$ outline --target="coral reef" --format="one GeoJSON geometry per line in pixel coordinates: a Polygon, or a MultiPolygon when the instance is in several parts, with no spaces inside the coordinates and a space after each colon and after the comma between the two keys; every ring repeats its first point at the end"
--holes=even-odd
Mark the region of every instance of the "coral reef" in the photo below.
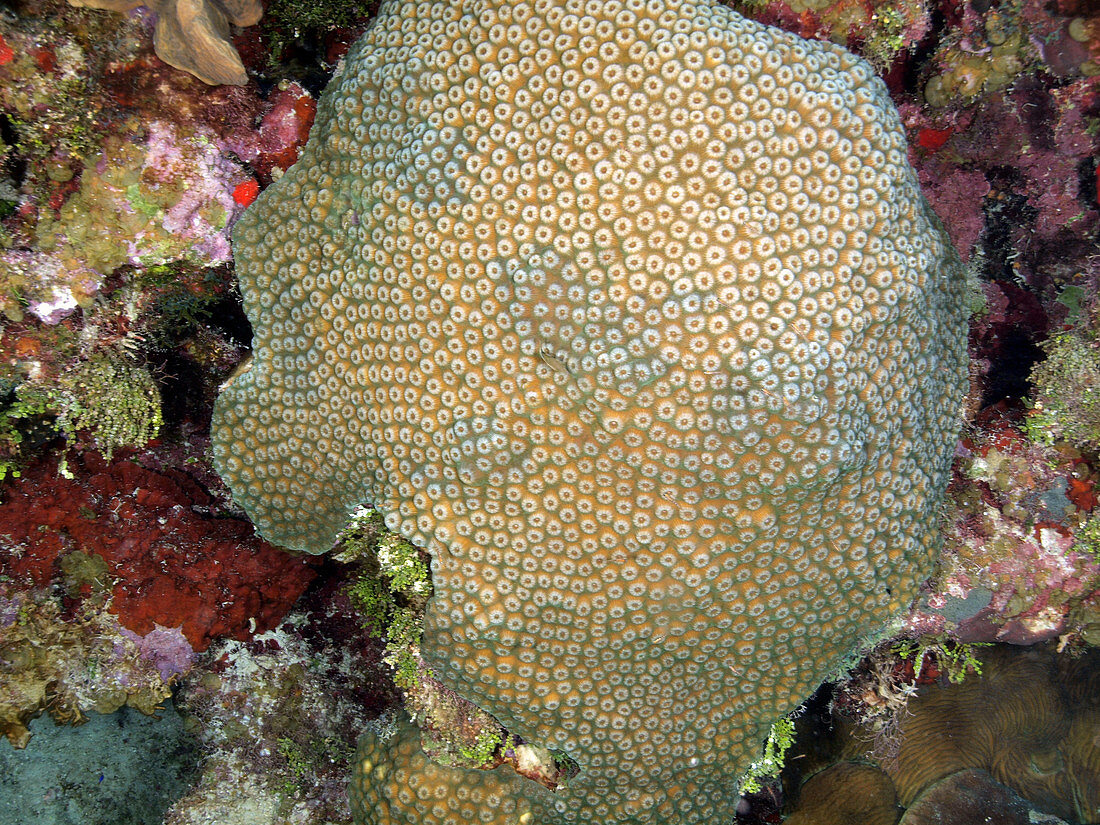
{"type": "Polygon", "coordinates": [[[134,364],[101,355],[83,362],[70,374],[65,374],[57,393],[68,394],[71,400],[62,404],[58,425],[63,433],[74,434],[82,429],[91,431],[97,448],[110,461],[115,449],[122,447],[142,447],[156,436],[162,423],[160,395],[147,370],[134,364]]]}
{"type": "Polygon", "coordinates": [[[378,645],[358,632],[356,616],[336,583],[311,594],[304,605],[275,628],[242,641],[222,640],[205,654],[202,665],[183,686],[181,708],[207,756],[199,784],[168,811],[164,825],[255,823],[348,822],[346,779],[357,736],[364,728],[386,729],[387,719],[373,719],[391,701],[393,688],[379,667],[378,645]]]}
{"type": "Polygon", "coordinates": [[[373,634],[380,636],[385,632],[387,647],[386,660],[394,670],[397,686],[408,689],[415,686],[420,637],[425,607],[432,593],[428,565],[422,551],[384,528],[381,515],[368,508],[361,508],[354,513],[348,528],[341,538],[337,560],[357,566],[355,581],[348,591],[352,602],[361,615],[364,627],[373,634]]]}
{"type": "Polygon", "coordinates": [[[895,791],[888,777],[874,766],[844,761],[831,766],[813,775],[800,790],[805,802],[797,807],[785,821],[786,825],[844,825],[857,822],[866,825],[896,825],[898,814],[895,791]]]}
{"type": "Polygon", "coordinates": [[[527,780],[504,766],[488,771],[442,766],[428,759],[421,747],[419,730],[406,719],[400,719],[394,731],[366,731],[360,740],[355,758],[356,782],[352,787],[352,810],[355,822],[409,822],[407,810],[417,805],[418,799],[440,809],[440,815],[432,816],[435,821],[444,821],[447,809],[454,810],[453,821],[482,822],[514,822],[527,825],[536,821],[531,810],[527,780]]]}
{"type": "Polygon", "coordinates": [[[298,83],[281,83],[265,100],[236,87],[207,88],[178,72],[142,62],[138,18],[107,24],[108,15],[83,13],[55,0],[0,17],[0,35],[12,56],[0,65],[0,177],[9,208],[0,227],[0,444],[0,477],[14,473],[56,434],[84,449],[139,446],[157,430],[158,416],[173,425],[181,414],[207,420],[214,387],[236,363],[233,344],[247,342],[246,324],[224,320],[232,295],[228,227],[259,189],[293,162],[312,122],[313,99],[298,83]],[[85,391],[114,374],[130,398],[109,391],[93,398],[85,391]],[[159,394],[163,402],[158,411],[151,400],[159,394]]]}
{"type": "MultiPolygon", "coordinates": [[[[40,590],[16,590],[10,582],[0,580],[0,715],[0,732],[18,749],[26,746],[30,738],[28,721],[46,711],[59,723],[80,724],[91,712],[111,713],[126,704],[150,715],[170,696],[170,681],[190,667],[189,654],[170,662],[164,652],[170,650],[174,641],[156,637],[141,639],[126,631],[106,608],[94,599],[80,599],[66,609],[60,599],[40,590]]],[[[106,583],[101,579],[96,586],[102,590],[106,583]]],[[[70,571],[69,584],[76,584],[70,571]]]]}
{"type": "Polygon", "coordinates": [[[259,21],[264,10],[260,0],[67,0],[74,6],[125,12],[144,5],[157,14],[154,43],[157,56],[168,64],[191,74],[210,85],[227,84],[242,86],[248,82],[248,75],[230,38],[230,25],[249,26],[259,21]]]}
{"type": "MultiPolygon", "coordinates": [[[[0,475],[5,476],[0,546],[4,620],[1,629],[4,732],[21,739],[28,717],[46,710],[71,723],[125,702],[149,711],[198,662],[197,681],[219,671],[220,647],[203,659],[196,654],[226,636],[243,639],[275,627],[316,574],[310,566],[258,540],[208,468],[206,426],[216,386],[239,362],[250,331],[235,309],[227,230],[257,191],[293,163],[313,121],[313,97],[297,82],[212,88],[157,61],[146,48],[152,17],[142,11],[122,17],[71,9],[62,0],[45,0],[0,14],[0,377],[0,475]],[[5,691],[18,686],[18,703],[5,691]]],[[[354,623],[324,616],[345,642],[303,647],[308,627],[288,649],[288,669],[265,681],[245,670],[196,700],[192,726],[223,766],[251,750],[260,733],[228,697],[268,680],[253,709],[280,692],[281,704],[271,703],[269,759],[242,759],[229,780],[264,791],[293,822],[347,820],[346,779],[355,738],[383,701],[394,703],[392,684],[350,684],[381,657],[366,644],[356,648],[354,623]],[[239,711],[235,737],[221,737],[211,706],[224,700],[222,722],[239,711]],[[360,659],[356,672],[339,679],[321,671],[353,653],[360,659]],[[329,727],[308,737],[314,705],[330,715],[329,727]],[[313,746],[342,723],[344,742],[327,750],[313,746]]],[[[203,779],[207,800],[174,808],[178,821],[197,821],[228,796],[212,761],[203,779]]],[[[141,817],[161,816],[156,806],[143,801],[141,817]]],[[[127,787],[125,777],[107,772],[112,788],[127,787]]],[[[39,799],[33,811],[48,815],[55,810],[39,799]]],[[[83,784],[72,778],[64,786],[84,795],[83,784]]],[[[265,664],[277,656],[266,636],[265,664]]]]}
{"type": "Polygon", "coordinates": [[[1087,181],[1082,171],[1100,146],[1093,124],[1098,110],[1097,79],[1086,79],[1053,90],[1032,78],[1023,78],[1006,90],[981,97],[970,109],[936,116],[909,103],[900,108],[920,147],[922,139],[935,147],[917,149],[917,164],[930,199],[947,225],[959,224],[960,243],[983,240],[987,249],[984,275],[995,280],[1025,279],[1043,290],[1051,279],[1063,283],[1092,271],[1086,240],[1097,224],[1095,181],[1087,181]],[[985,238],[974,230],[984,222],[985,238]]]}
{"type": "Polygon", "coordinates": [[[907,52],[916,48],[930,31],[932,22],[930,4],[912,0],[742,0],[733,6],[759,22],[775,25],[810,39],[830,41],[844,46],[868,60],[880,72],[887,72],[907,56],[907,52]]]}
{"type": "Polygon", "coordinates": [[[964,3],[959,29],[941,43],[932,62],[938,69],[927,81],[924,88],[924,100],[933,107],[971,103],[983,95],[1004,89],[1027,68],[1034,64],[1036,58],[1026,23],[1021,15],[1024,2],[1007,2],[983,14],[976,3],[964,3]]]}
{"type": "MultiPolygon", "coordinates": [[[[237,157],[249,164],[250,169],[267,184],[296,162],[314,121],[317,101],[297,82],[285,82],[269,96],[267,110],[262,116],[257,130],[241,129],[229,134],[224,143],[237,157]]],[[[260,190],[257,185],[255,195],[260,190]]]]}
{"type": "MultiPolygon", "coordinates": [[[[752,24],[719,5],[673,3],[615,15],[610,5],[541,9],[526,5],[387,5],[321,100],[313,135],[298,164],[261,195],[234,230],[238,275],[255,334],[253,363],[228,384],[215,409],[215,462],[263,534],[292,548],[326,552],[355,505],[368,501],[385,514],[387,526],[432,552],[433,587],[421,652],[443,684],[467,696],[524,741],[568,754],[582,771],[554,795],[529,782],[514,806],[546,821],[709,821],[733,812],[732,784],[748,769],[772,724],[911,599],[936,550],[936,520],[964,387],[965,286],[955,257],[921,198],[885,88],[851,55],[752,24]]],[[[410,762],[402,745],[387,762],[369,740],[354,796],[361,822],[461,821],[466,807],[455,792],[470,775],[410,762]],[[410,799],[440,797],[437,809],[410,799]]],[[[490,789],[500,769],[476,780],[490,789]]]]}
{"type": "Polygon", "coordinates": [[[930,200],[963,248],[972,276],[981,281],[988,309],[977,321],[973,351],[977,367],[974,400],[979,407],[1007,399],[1012,403],[1031,392],[1026,383],[1033,362],[1043,357],[1038,344],[1071,313],[1062,296],[1095,296],[1100,278],[1094,238],[1098,222],[1095,157],[1100,153],[1096,125],[1100,108],[1100,79],[1094,77],[1064,80],[1040,74],[1022,77],[1006,90],[980,96],[968,107],[934,114],[909,102],[900,107],[914,141],[913,155],[930,200]]]}
{"type": "Polygon", "coordinates": [[[1048,443],[1063,442],[1093,454],[1100,452],[1100,345],[1097,340],[1095,320],[1080,319],[1078,323],[1049,337],[1042,345],[1044,357],[1031,371],[1030,379],[1033,387],[1031,408],[1028,412],[1027,427],[1033,439],[1048,443]]]}
{"type": "Polygon", "coordinates": [[[272,95],[271,102],[214,91],[199,99],[178,72],[140,64],[140,26],[133,20],[108,22],[106,15],[82,15],[45,2],[17,18],[3,16],[0,29],[11,59],[0,61],[4,167],[13,206],[0,232],[0,278],[6,322],[0,325],[0,476],[24,476],[5,487],[0,566],[12,599],[38,599],[36,587],[50,586],[61,591],[64,627],[56,633],[73,658],[63,661],[50,646],[47,660],[14,656],[4,685],[27,685],[22,702],[3,718],[10,734],[44,705],[71,722],[93,709],[110,710],[128,699],[118,681],[131,686],[130,702],[150,711],[170,681],[192,666],[193,654],[224,634],[240,637],[276,624],[314,575],[309,569],[253,537],[249,525],[226,511],[214,479],[203,477],[205,438],[186,443],[191,414],[202,426],[217,382],[240,358],[219,327],[201,325],[229,292],[228,225],[242,210],[236,188],[259,175],[233,155],[236,148],[258,163],[265,181],[293,159],[311,120],[309,96],[300,87],[272,95]],[[299,112],[260,132],[252,123],[290,94],[299,112]],[[173,443],[157,443],[138,457],[132,452],[166,429],[173,443]],[[73,606],[81,599],[94,601],[95,621],[73,606]],[[55,452],[60,434],[71,451],[55,452]]]}
{"type": "Polygon", "coordinates": [[[247,522],[226,516],[214,498],[191,476],[178,469],[156,470],[156,448],[146,453],[108,462],[96,453],[81,454],[68,462],[69,478],[59,476],[56,461],[41,461],[5,489],[4,518],[0,536],[5,553],[0,557],[0,572],[18,581],[30,580],[42,588],[54,582],[63,558],[75,552],[102,557],[105,575],[113,579],[111,609],[125,627],[143,636],[158,627],[180,628],[194,650],[204,650],[212,640],[225,635],[236,637],[275,626],[315,575],[307,564],[256,538],[247,522]]]}
{"type": "Polygon", "coordinates": [[[950,491],[952,506],[943,555],[932,590],[906,621],[910,634],[948,634],[963,641],[1006,641],[1024,644],[1047,640],[1075,631],[1077,613],[1100,585],[1100,561],[1087,545],[1075,538],[1086,527],[1097,502],[1094,473],[1080,453],[1032,442],[1010,422],[1003,419],[986,422],[982,431],[965,439],[966,451],[959,459],[950,491]]]}
{"type": "MultiPolygon", "coordinates": [[[[0,490],[20,532],[0,528],[4,599],[56,616],[43,625],[74,652],[62,681],[47,689],[45,702],[72,719],[118,700],[118,675],[135,666],[154,685],[195,667],[191,724],[210,753],[200,786],[172,814],[177,822],[316,823],[347,820],[340,788],[355,727],[375,725],[379,742],[395,729],[363,721],[387,705],[402,704],[422,730],[392,744],[458,768],[497,768],[555,788],[576,769],[561,748],[543,748],[463,699],[421,657],[428,555],[375,523],[365,541],[345,541],[340,563],[316,567],[331,595],[349,578],[361,618],[325,610],[283,624],[261,642],[217,643],[220,633],[247,640],[257,592],[269,590],[280,605],[259,618],[257,633],[275,624],[309,573],[278,555],[266,556],[207,468],[205,429],[217,386],[240,361],[250,334],[237,309],[227,242],[232,222],[298,159],[314,119],[317,93],[378,4],[363,0],[309,3],[269,0],[262,21],[229,35],[208,27],[220,9],[236,25],[259,5],[205,0],[105,3],[123,14],[75,9],[65,0],[14,0],[0,18],[0,477],[27,477],[0,490]],[[173,44],[187,62],[202,48],[221,49],[236,85],[211,86],[153,56],[173,44]],[[33,519],[63,511],[71,495],[72,511],[39,533],[33,519]],[[81,650],[99,657],[94,679],[79,670],[81,650]],[[341,720],[338,735],[314,714],[341,720]],[[90,634],[114,640],[108,652],[90,634]]],[[[967,264],[972,294],[970,429],[959,451],[948,507],[948,552],[913,613],[837,691],[837,704],[859,713],[885,753],[910,700],[934,682],[976,678],[987,640],[1053,641],[1069,656],[1100,643],[1099,530],[1094,348],[1100,268],[1094,242],[1100,219],[1100,15],[1080,0],[753,0],[737,9],[803,36],[841,43],[872,62],[900,109],[922,190],[967,264]]],[[[963,771],[927,787],[904,814],[906,823],[964,816],[957,805],[973,797],[1005,817],[1028,808],[984,771],[963,771]]],[[[444,459],[457,472],[493,457],[495,411],[438,427],[449,448],[470,446],[471,456],[444,459]]],[[[885,775],[841,761],[831,809],[894,810],[892,799],[863,800],[852,789],[885,775]]],[[[471,531],[510,531],[507,498],[491,499],[481,482],[463,489],[464,504],[486,515],[471,531]]],[[[779,786],[761,774],[761,792],[737,807],[741,825],[778,821],[779,786]]],[[[385,324],[399,287],[380,284],[349,324],[385,324]]],[[[579,372],[570,348],[533,350],[557,389],[579,372]]],[[[575,283],[516,284],[507,271],[505,283],[549,307],[575,283]]],[[[550,648],[557,603],[527,605],[550,648]]],[[[560,570],[517,570],[553,601],[560,570]]],[[[469,315],[448,320],[461,335],[492,328],[469,315]]],[[[379,240],[378,266],[412,252],[379,240]]],[[[599,403],[590,411],[598,434],[615,411],[599,403]]],[[[573,541],[587,515],[579,510],[577,522],[562,525],[562,546],[573,541]]],[[[532,314],[527,319],[540,334],[565,321],[532,314]]],[[[358,234],[373,217],[357,209],[345,233],[358,234]]],[[[54,678],[25,656],[25,680],[54,678]]],[[[466,367],[448,388],[458,395],[478,369],[466,367]]],[[[802,789],[806,800],[830,779],[825,770],[802,789]]],[[[392,427],[411,456],[424,448],[392,427]]],[[[537,192],[531,208],[563,208],[537,192]]],[[[710,82],[706,66],[683,93],[710,82]]],[[[716,296],[731,309],[755,299],[716,296]]],[[[764,721],[748,737],[755,745],[768,734],[764,721]]],[[[488,176],[511,168],[490,156],[488,176]]],[[[752,762],[765,767],[768,755],[750,747],[752,762]]],[[[483,311],[457,294],[448,304],[483,311]]],[[[686,315],[668,322],[687,337],[686,315]]],[[[26,721],[31,703],[5,717],[26,721]]],[[[34,623],[0,629],[11,638],[34,623]]],[[[453,185],[449,171],[429,187],[453,185]]],[[[437,599],[459,592],[445,581],[437,599]]],[[[448,502],[437,495],[418,512],[448,502]]],[[[735,779],[722,792],[736,801],[735,779]]]]}
{"type": "Polygon", "coordinates": [[[928,787],[907,809],[898,825],[933,825],[937,823],[979,821],[990,818],[994,812],[999,825],[1033,825],[1040,822],[1049,825],[1062,825],[1066,820],[1043,813],[1013,790],[998,782],[986,770],[968,769],[956,773],[928,787]]]}
{"type": "Polygon", "coordinates": [[[351,44],[365,28],[380,4],[379,0],[330,0],[324,3],[302,3],[297,0],[271,0],[266,5],[262,29],[269,56],[269,64],[278,69],[287,64],[300,62],[302,51],[311,50],[322,58],[322,65],[331,69],[351,44]]]}
{"type": "Polygon", "coordinates": [[[1093,10],[1069,8],[1073,3],[1038,3],[1031,0],[1008,0],[993,3],[966,1],[950,4],[950,25],[940,36],[935,50],[923,69],[923,98],[932,108],[967,106],[1008,88],[1024,74],[1047,72],[1060,85],[1066,80],[1095,77],[1100,71],[1100,21],[1093,10]]]}
{"type": "MultiPolygon", "coordinates": [[[[172,124],[154,120],[140,144],[120,136],[108,137],[99,155],[87,162],[78,188],[59,209],[56,218],[43,214],[36,227],[37,266],[55,275],[63,270],[69,274],[71,298],[48,297],[38,298],[50,312],[35,311],[36,294],[31,293],[31,309],[43,320],[56,320],[59,311],[87,303],[106,276],[125,264],[144,267],[182,260],[208,267],[229,259],[228,224],[242,209],[232,196],[235,186],[246,177],[241,167],[225,158],[209,135],[195,129],[185,140],[172,124]]],[[[0,274],[25,269],[27,253],[16,251],[0,257],[0,274]]],[[[64,283],[55,277],[44,277],[27,286],[44,285],[55,291],[64,283]]]]}
{"type": "MultiPolygon", "coordinates": [[[[216,332],[189,327],[207,314],[224,282],[211,280],[201,286],[202,292],[191,292],[195,282],[179,269],[180,280],[162,286],[146,281],[116,291],[108,298],[101,298],[92,311],[82,311],[80,325],[67,321],[58,325],[11,324],[0,338],[0,479],[19,474],[26,461],[35,459],[37,450],[62,438],[67,445],[82,450],[97,450],[109,459],[118,449],[143,447],[161,432],[166,412],[162,390],[172,390],[179,376],[168,377],[149,350],[172,351],[208,373],[205,387],[192,385],[188,390],[192,403],[214,395],[215,370],[232,368],[237,362],[236,354],[216,332]]],[[[176,411],[169,407],[166,413],[173,418],[176,411]]]]}

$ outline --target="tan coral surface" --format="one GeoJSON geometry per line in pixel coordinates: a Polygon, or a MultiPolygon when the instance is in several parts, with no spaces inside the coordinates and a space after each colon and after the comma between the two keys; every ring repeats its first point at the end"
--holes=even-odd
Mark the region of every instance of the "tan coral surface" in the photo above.
{"type": "MultiPolygon", "coordinates": [[[[867,65],[843,51],[748,22],[716,2],[581,0],[416,2],[394,0],[353,50],[321,101],[316,126],[300,162],[262,196],[235,228],[238,272],[255,335],[253,365],[223,392],[215,412],[215,460],[236,496],[268,539],[309,552],[327,551],[352,508],[366,501],[385,513],[387,526],[431,550],[435,588],[422,651],[441,677],[528,740],[568,752],[583,772],[558,794],[485,775],[494,799],[520,793],[535,823],[717,823],[732,818],[738,782],[775,718],[793,708],[846,656],[909,602],[936,555],[938,512],[966,377],[964,287],[956,257],[920,194],[893,107],[867,65]]],[[[356,789],[361,823],[467,822],[466,775],[413,761],[406,740],[387,761],[374,742],[356,789]]],[[[519,814],[487,813],[476,821],[513,822],[519,814]]]]}

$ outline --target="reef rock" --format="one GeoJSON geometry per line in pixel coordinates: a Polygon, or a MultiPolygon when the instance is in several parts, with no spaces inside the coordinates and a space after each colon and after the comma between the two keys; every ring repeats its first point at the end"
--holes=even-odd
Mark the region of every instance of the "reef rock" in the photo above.
{"type": "Polygon", "coordinates": [[[432,552],[434,590],[422,653],[445,683],[471,698],[524,740],[568,753],[582,772],[558,793],[492,771],[477,775],[478,805],[468,772],[427,765],[405,733],[396,747],[366,740],[352,800],[359,822],[712,823],[732,818],[738,782],[771,725],[909,602],[936,556],[938,515],[966,381],[964,284],[956,256],[920,193],[893,106],[868,65],[833,45],[813,43],[745,20],[717,2],[390,2],[348,57],[319,103],[316,125],[298,164],[259,197],[234,230],[243,301],[255,329],[253,365],[226,388],[215,409],[215,463],[265,537],[293,548],[324,553],[355,506],[374,505],[393,529],[432,552]]]}

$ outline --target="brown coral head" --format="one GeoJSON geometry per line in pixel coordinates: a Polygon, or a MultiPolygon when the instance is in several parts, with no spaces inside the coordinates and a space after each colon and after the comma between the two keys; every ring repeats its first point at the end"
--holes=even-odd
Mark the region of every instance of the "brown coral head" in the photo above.
{"type": "Polygon", "coordinates": [[[212,0],[170,0],[162,6],[154,35],[154,46],[158,57],[170,65],[188,72],[208,84],[245,85],[249,79],[240,58],[230,40],[229,20],[225,11],[212,0]]]}
{"type": "MultiPolygon", "coordinates": [[[[731,791],[775,717],[793,708],[866,634],[909,603],[937,553],[937,520],[965,385],[965,288],[956,256],[921,196],[895,111],[869,66],[834,46],[811,43],[746,20],[718,2],[575,0],[415,2],[388,2],[318,104],[317,121],[300,161],[260,196],[236,226],[234,248],[245,306],[255,331],[253,367],[224,390],[215,410],[215,462],[262,533],[287,546],[324,553],[358,504],[369,503],[385,514],[386,525],[431,552],[433,585],[422,654],[440,676],[521,738],[574,757],[582,772],[555,796],[530,790],[527,799],[540,822],[716,822],[733,815],[731,791]]],[[[463,822],[458,796],[427,810],[370,822],[463,822]]],[[[442,795],[442,773],[423,792],[442,795]]]]}
{"type": "Polygon", "coordinates": [[[786,825],[848,825],[853,822],[862,825],[893,825],[897,821],[898,811],[894,787],[889,777],[877,767],[853,762],[839,762],[813,776],[806,782],[801,791],[802,804],[785,820],[786,825]]]}
{"type": "Polygon", "coordinates": [[[166,63],[191,74],[209,85],[247,85],[248,75],[230,37],[230,24],[241,26],[253,25],[261,19],[263,10],[260,0],[68,0],[70,5],[126,12],[144,4],[158,14],[154,37],[154,46],[157,56],[166,63]]]}

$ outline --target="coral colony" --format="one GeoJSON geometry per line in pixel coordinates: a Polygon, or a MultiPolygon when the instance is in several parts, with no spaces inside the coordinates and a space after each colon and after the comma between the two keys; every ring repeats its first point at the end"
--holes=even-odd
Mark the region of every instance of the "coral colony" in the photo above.
{"type": "Polygon", "coordinates": [[[288,547],[324,553],[356,505],[373,504],[391,528],[431,552],[433,584],[421,652],[440,678],[525,740],[565,753],[581,772],[555,794],[506,770],[472,773],[427,762],[410,728],[387,742],[365,737],[352,792],[358,822],[711,822],[733,815],[738,777],[749,768],[770,726],[909,603],[937,553],[936,526],[965,391],[965,283],[957,258],[920,194],[893,105],[867,65],[842,50],[766,29],[714,3],[392,3],[386,5],[320,100],[317,124],[298,164],[259,198],[233,231],[238,275],[254,332],[254,360],[217,399],[214,462],[264,536],[288,547]]]}

